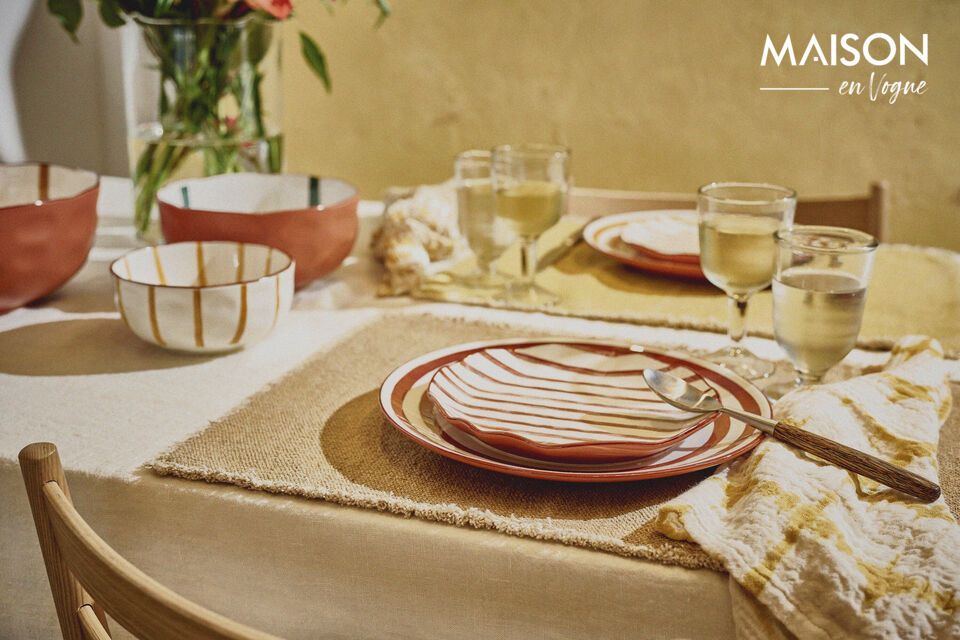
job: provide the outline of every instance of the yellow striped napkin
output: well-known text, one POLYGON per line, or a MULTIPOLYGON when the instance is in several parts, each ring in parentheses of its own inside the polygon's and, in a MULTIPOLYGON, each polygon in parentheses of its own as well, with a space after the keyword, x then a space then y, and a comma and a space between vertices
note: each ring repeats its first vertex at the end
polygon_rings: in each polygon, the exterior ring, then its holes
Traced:
MULTIPOLYGON (((714 476, 662 507, 657 520, 657 530, 672 538, 693 541, 724 563, 733 580, 759 600, 790 632, 804 638, 960 638, 960 528, 942 498, 930 505, 914 501, 883 486, 820 461, 769 438, 750 455, 721 468, 714 476)), ((937 480, 936 453, 940 428, 951 410, 951 394, 941 346, 928 338, 908 337, 897 343, 888 362, 881 370, 846 381, 792 393, 779 402, 774 411, 809 430, 879 456, 930 479, 937 480)))

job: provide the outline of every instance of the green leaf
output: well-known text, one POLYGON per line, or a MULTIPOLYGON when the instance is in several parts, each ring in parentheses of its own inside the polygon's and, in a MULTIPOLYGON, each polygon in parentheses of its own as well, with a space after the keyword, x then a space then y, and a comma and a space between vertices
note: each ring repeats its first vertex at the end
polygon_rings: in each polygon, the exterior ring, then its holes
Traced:
POLYGON ((380 12, 380 14, 378 18, 375 26, 378 27, 390 16, 392 10, 388 0, 374 0, 380 12))
POLYGON ((162 17, 170 11, 174 3, 174 0, 157 0, 154 12, 153 17, 162 17))
POLYGON ((57 17, 63 27, 75 42, 77 41, 76 33, 83 15, 83 10, 81 0, 47 0, 47 8, 50 13, 57 17))
POLYGON ((304 32, 300 32, 301 50, 303 57, 317 76, 323 83, 328 93, 332 90, 332 86, 327 67, 325 56, 313 39, 304 32))
POLYGON ((110 27, 118 27, 124 25, 125 21, 122 15, 122 10, 118 4, 118 0, 99 0, 99 12, 102 19, 105 24, 110 27))

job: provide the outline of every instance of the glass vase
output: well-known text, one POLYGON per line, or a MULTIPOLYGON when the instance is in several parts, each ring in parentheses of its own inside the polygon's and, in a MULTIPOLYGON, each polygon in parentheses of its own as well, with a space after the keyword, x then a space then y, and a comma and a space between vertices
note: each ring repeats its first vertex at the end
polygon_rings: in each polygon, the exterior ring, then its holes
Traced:
POLYGON ((235 172, 278 173, 283 169, 283 139, 281 133, 280 53, 281 23, 252 14, 239 20, 166 20, 136 16, 137 41, 133 63, 127 66, 126 110, 128 121, 128 145, 134 189, 134 218, 138 237, 149 242, 160 241, 156 209, 156 191, 170 180, 235 172))

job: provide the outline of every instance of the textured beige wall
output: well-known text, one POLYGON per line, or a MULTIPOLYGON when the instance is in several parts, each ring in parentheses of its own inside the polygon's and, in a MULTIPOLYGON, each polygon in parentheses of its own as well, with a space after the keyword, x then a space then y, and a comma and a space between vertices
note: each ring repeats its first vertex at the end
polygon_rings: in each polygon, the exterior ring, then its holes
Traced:
POLYGON ((394 0, 395 13, 379 31, 372 31, 373 9, 357 0, 329 16, 323 9, 301 0, 285 42, 285 119, 290 170, 332 173, 356 181, 365 195, 375 196, 387 185, 438 181, 448 176, 457 150, 519 140, 564 142, 573 149, 575 179, 579 185, 665 191, 691 191, 708 180, 737 179, 784 183, 809 196, 863 192, 871 179, 888 179, 893 189, 892 235, 894 240, 960 248, 960 3, 953 0, 815 2, 582 0, 394 0), (760 68, 759 60, 765 33, 807 41, 810 34, 903 32, 919 43, 920 34, 929 32, 930 64, 884 67, 891 79, 927 80, 927 94, 902 98, 894 105, 838 95, 835 90, 843 79, 867 80, 871 67, 760 68), (307 28, 325 47, 333 74, 334 94, 327 97, 299 59, 296 28, 307 28), (760 93, 758 86, 833 86, 824 93, 760 93))

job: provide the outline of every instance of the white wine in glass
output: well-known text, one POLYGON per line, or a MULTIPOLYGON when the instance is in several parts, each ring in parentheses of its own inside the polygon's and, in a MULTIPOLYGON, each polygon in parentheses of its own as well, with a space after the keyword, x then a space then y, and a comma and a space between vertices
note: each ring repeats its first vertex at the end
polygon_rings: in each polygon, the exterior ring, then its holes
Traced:
POLYGON ((511 301, 526 306, 540 307, 554 304, 560 299, 557 294, 536 284, 537 262, 537 239, 545 231, 557 223, 565 211, 569 179, 569 151, 563 147, 541 144, 499 145, 493 150, 492 169, 497 215, 513 229, 522 241, 521 254, 522 279, 511 284, 508 296, 511 301))
POLYGON ((772 283, 775 309, 774 322, 775 337, 801 375, 814 380, 820 379, 828 369, 840 362, 854 347, 860 330, 865 302, 866 286, 859 278, 842 272, 797 267, 784 270, 772 283))
POLYGON ((764 217, 719 214, 705 217, 700 226, 701 267, 709 280, 727 293, 747 295, 767 287, 771 282, 774 273, 776 244, 774 235, 780 226, 780 220, 764 217))
POLYGON ((525 181, 498 188, 496 195, 496 206, 500 217, 513 227, 514 232, 521 237, 536 237, 554 225, 559 221, 563 207, 563 192, 561 186, 545 181, 525 181))
POLYGON ((701 266, 707 279, 727 294, 729 307, 728 334, 731 344, 707 356, 711 360, 748 379, 764 378, 775 370, 773 363, 761 360, 740 344, 746 334, 746 318, 747 304, 751 295, 771 284, 776 264, 776 232, 792 224, 797 195, 792 190, 774 185, 749 183, 713 183, 700 188, 697 199, 701 266))

